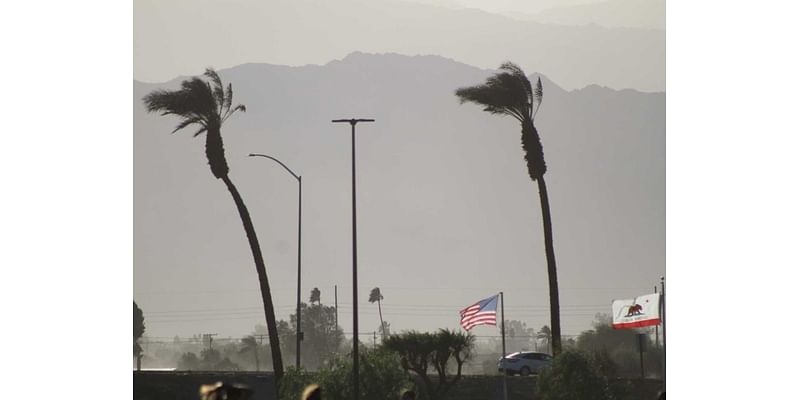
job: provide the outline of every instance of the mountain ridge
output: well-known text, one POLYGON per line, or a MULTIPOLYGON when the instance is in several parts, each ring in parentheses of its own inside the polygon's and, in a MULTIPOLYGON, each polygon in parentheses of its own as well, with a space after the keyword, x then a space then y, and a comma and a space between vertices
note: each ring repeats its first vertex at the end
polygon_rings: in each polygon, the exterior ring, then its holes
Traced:
MULTIPOLYGON (((494 72, 498 70, 483 68, 465 63, 451 58, 433 54, 426 54, 408 55, 394 52, 374 53, 358 51, 354 51, 339 59, 334 59, 322 64, 309 64, 296 66, 261 62, 250 62, 219 69, 216 72, 223 74, 235 69, 246 68, 261 68, 259 67, 282 69, 321 68, 329 66, 335 66, 341 63, 351 62, 358 57, 395 57, 409 59, 425 59, 440 60, 460 66, 472 68, 479 71, 486 72, 494 72)), ((559 90, 567 92, 575 92, 593 88, 597 88, 617 92, 623 92, 627 91, 645 94, 662 94, 666 92, 662 91, 643 91, 633 88, 628 88, 618 89, 598 84, 592 83, 579 88, 567 89, 555 82, 544 74, 535 72, 528 75, 529 79, 536 77, 541 77, 559 90)), ((165 81, 155 82, 149 82, 133 79, 134 83, 144 85, 161 85, 181 81, 192 77, 192 75, 180 75, 165 81)))
MULTIPOLYGON (((516 121, 482 112, 480 106, 461 104, 453 93, 458 87, 479 84, 493 72, 437 57, 357 56, 348 61, 313 67, 235 68, 219 70, 224 82, 234 85, 234 103, 246 104, 248 112, 235 114, 222 129, 230 171, 251 213, 264 252, 278 318, 286 319, 294 308, 296 276, 297 185, 291 177, 271 162, 247 157, 251 153, 272 154, 303 177, 303 293, 317 286, 329 300, 333 284, 346 291, 351 264, 350 219, 350 127, 331 124, 334 118, 373 117, 377 122, 357 125, 357 157, 360 290, 378 286, 394 304, 470 304, 479 293, 503 289, 508 303, 530 308, 506 315, 537 327, 548 323, 546 272, 537 188, 527 175, 516 121)), ((588 87, 582 90, 562 91, 543 76, 544 98, 536 123, 544 145, 562 304, 595 304, 581 313, 567 306, 561 310, 565 335, 588 329, 595 312, 606 312, 611 299, 638 295, 665 272, 665 94, 588 87)), ((141 99, 152 89, 177 87, 180 77, 161 84, 134 84, 134 285, 137 303, 146 311, 253 307, 260 303, 250 252, 235 208, 224 186, 210 174, 205 157, 203 138, 191 138, 191 131, 170 134, 179 120, 145 112, 141 99), (240 289, 208 296, 202 293, 219 287, 240 289)), ((165 322, 147 326, 153 336, 191 335, 212 326, 222 335, 242 335, 264 318, 256 312, 237 320, 165 322)), ((387 317, 397 329, 458 328, 455 309, 452 316, 399 312, 387 317)), ((347 327, 349 317, 344 314, 339 323, 347 327)), ((371 306, 360 312, 371 316, 371 306)))

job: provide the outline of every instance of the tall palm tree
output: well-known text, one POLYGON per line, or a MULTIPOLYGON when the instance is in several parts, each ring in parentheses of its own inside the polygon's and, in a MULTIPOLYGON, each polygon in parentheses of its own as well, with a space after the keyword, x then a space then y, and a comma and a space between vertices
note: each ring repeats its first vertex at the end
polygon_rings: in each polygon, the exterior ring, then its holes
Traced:
POLYGON ((259 281, 272 354, 273 367, 277 384, 283 375, 283 367, 273 303, 265 265, 255 230, 245 203, 228 175, 229 170, 225 157, 221 131, 222 124, 237 111, 246 111, 245 105, 232 106, 233 91, 230 83, 224 88, 222 81, 216 72, 209 68, 204 74, 211 82, 196 77, 183 81, 179 90, 155 90, 143 98, 148 112, 161 112, 161 115, 175 115, 182 119, 172 133, 194 124, 199 125, 199 129, 194 134, 194 138, 206 132, 206 154, 209 166, 214 177, 223 181, 234 200, 242 222, 253 256, 259 281))
POLYGON ((379 317, 381 322, 382 334, 382 339, 386 340, 386 328, 382 317, 381 304, 380 302, 383 298, 379 288, 377 286, 371 290, 369 297, 369 302, 374 304, 376 302, 378 303, 379 311, 379 317))
POLYGON ((555 355, 561 352, 560 327, 560 316, 556 264, 553 242, 551 219, 546 185, 544 177, 546 168, 541 141, 537 130, 534 125, 534 119, 541 103, 543 93, 540 79, 538 79, 535 90, 521 68, 509 61, 500 65, 500 72, 488 78, 484 84, 457 89, 456 94, 461 103, 470 102, 484 106, 483 110, 492 114, 512 116, 521 123, 521 142, 530 178, 538 185, 543 221, 549 288, 553 351, 555 355))

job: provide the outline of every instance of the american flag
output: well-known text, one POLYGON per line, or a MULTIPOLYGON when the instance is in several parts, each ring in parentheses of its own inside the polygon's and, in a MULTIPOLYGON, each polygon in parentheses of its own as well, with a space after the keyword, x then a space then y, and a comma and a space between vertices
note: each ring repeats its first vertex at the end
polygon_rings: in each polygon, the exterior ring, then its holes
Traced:
POLYGON ((474 304, 460 311, 461 319, 461 326, 468 331, 476 325, 496 325, 497 303, 499 295, 494 296, 481 300, 474 304))

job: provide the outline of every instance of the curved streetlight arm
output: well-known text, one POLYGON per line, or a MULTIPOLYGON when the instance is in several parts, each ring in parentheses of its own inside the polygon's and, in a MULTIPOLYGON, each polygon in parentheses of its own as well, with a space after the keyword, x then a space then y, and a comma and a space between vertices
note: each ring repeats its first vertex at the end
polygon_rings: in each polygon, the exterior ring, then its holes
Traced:
POLYGON ((296 174, 282 162, 279 160, 273 157, 268 155, 252 153, 248 155, 251 157, 255 157, 255 156, 267 158, 272 160, 278 163, 279 164, 289 172, 293 177, 299 181, 301 177, 296 174))
POLYGON ((296 174, 281 161, 269 155, 250 153, 249 157, 262 157, 270 159, 274 161, 280 165, 298 181, 298 234, 297 277, 297 305, 296 316, 297 320, 296 345, 296 367, 300 369, 301 359, 301 342, 303 336, 301 318, 301 251, 302 229, 302 177, 296 174))

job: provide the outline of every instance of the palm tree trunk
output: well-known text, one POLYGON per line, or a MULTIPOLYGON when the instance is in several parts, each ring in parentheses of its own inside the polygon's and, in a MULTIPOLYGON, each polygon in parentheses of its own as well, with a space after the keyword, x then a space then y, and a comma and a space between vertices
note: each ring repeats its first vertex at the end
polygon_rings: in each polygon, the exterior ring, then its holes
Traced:
POLYGON ((385 340, 386 338, 385 325, 383 321, 381 307, 381 303, 379 298, 378 302, 379 310, 379 315, 381 323, 382 335, 382 339, 385 340))
POLYGON ((558 355, 562 349, 561 342, 560 319, 560 312, 558 288, 556 262, 553 244, 552 225, 546 185, 544 176, 540 176, 537 180, 541 204, 543 223, 549 287, 551 327, 551 343, 553 355, 558 355))
POLYGON ((226 174, 221 177, 232 196, 239 212, 253 255, 259 280, 262 298, 268 330, 269 340, 272 354, 273 368, 275 376, 276 390, 279 386, 280 381, 283 375, 283 367, 273 303, 265 266, 255 230, 248 211, 237 189, 230 179, 226 174))
POLYGON ((212 173, 216 178, 221 179, 228 174, 229 169, 227 163, 224 153, 224 147, 222 141, 221 132, 219 127, 212 127, 210 126, 207 131, 206 136, 206 156, 212 173))

